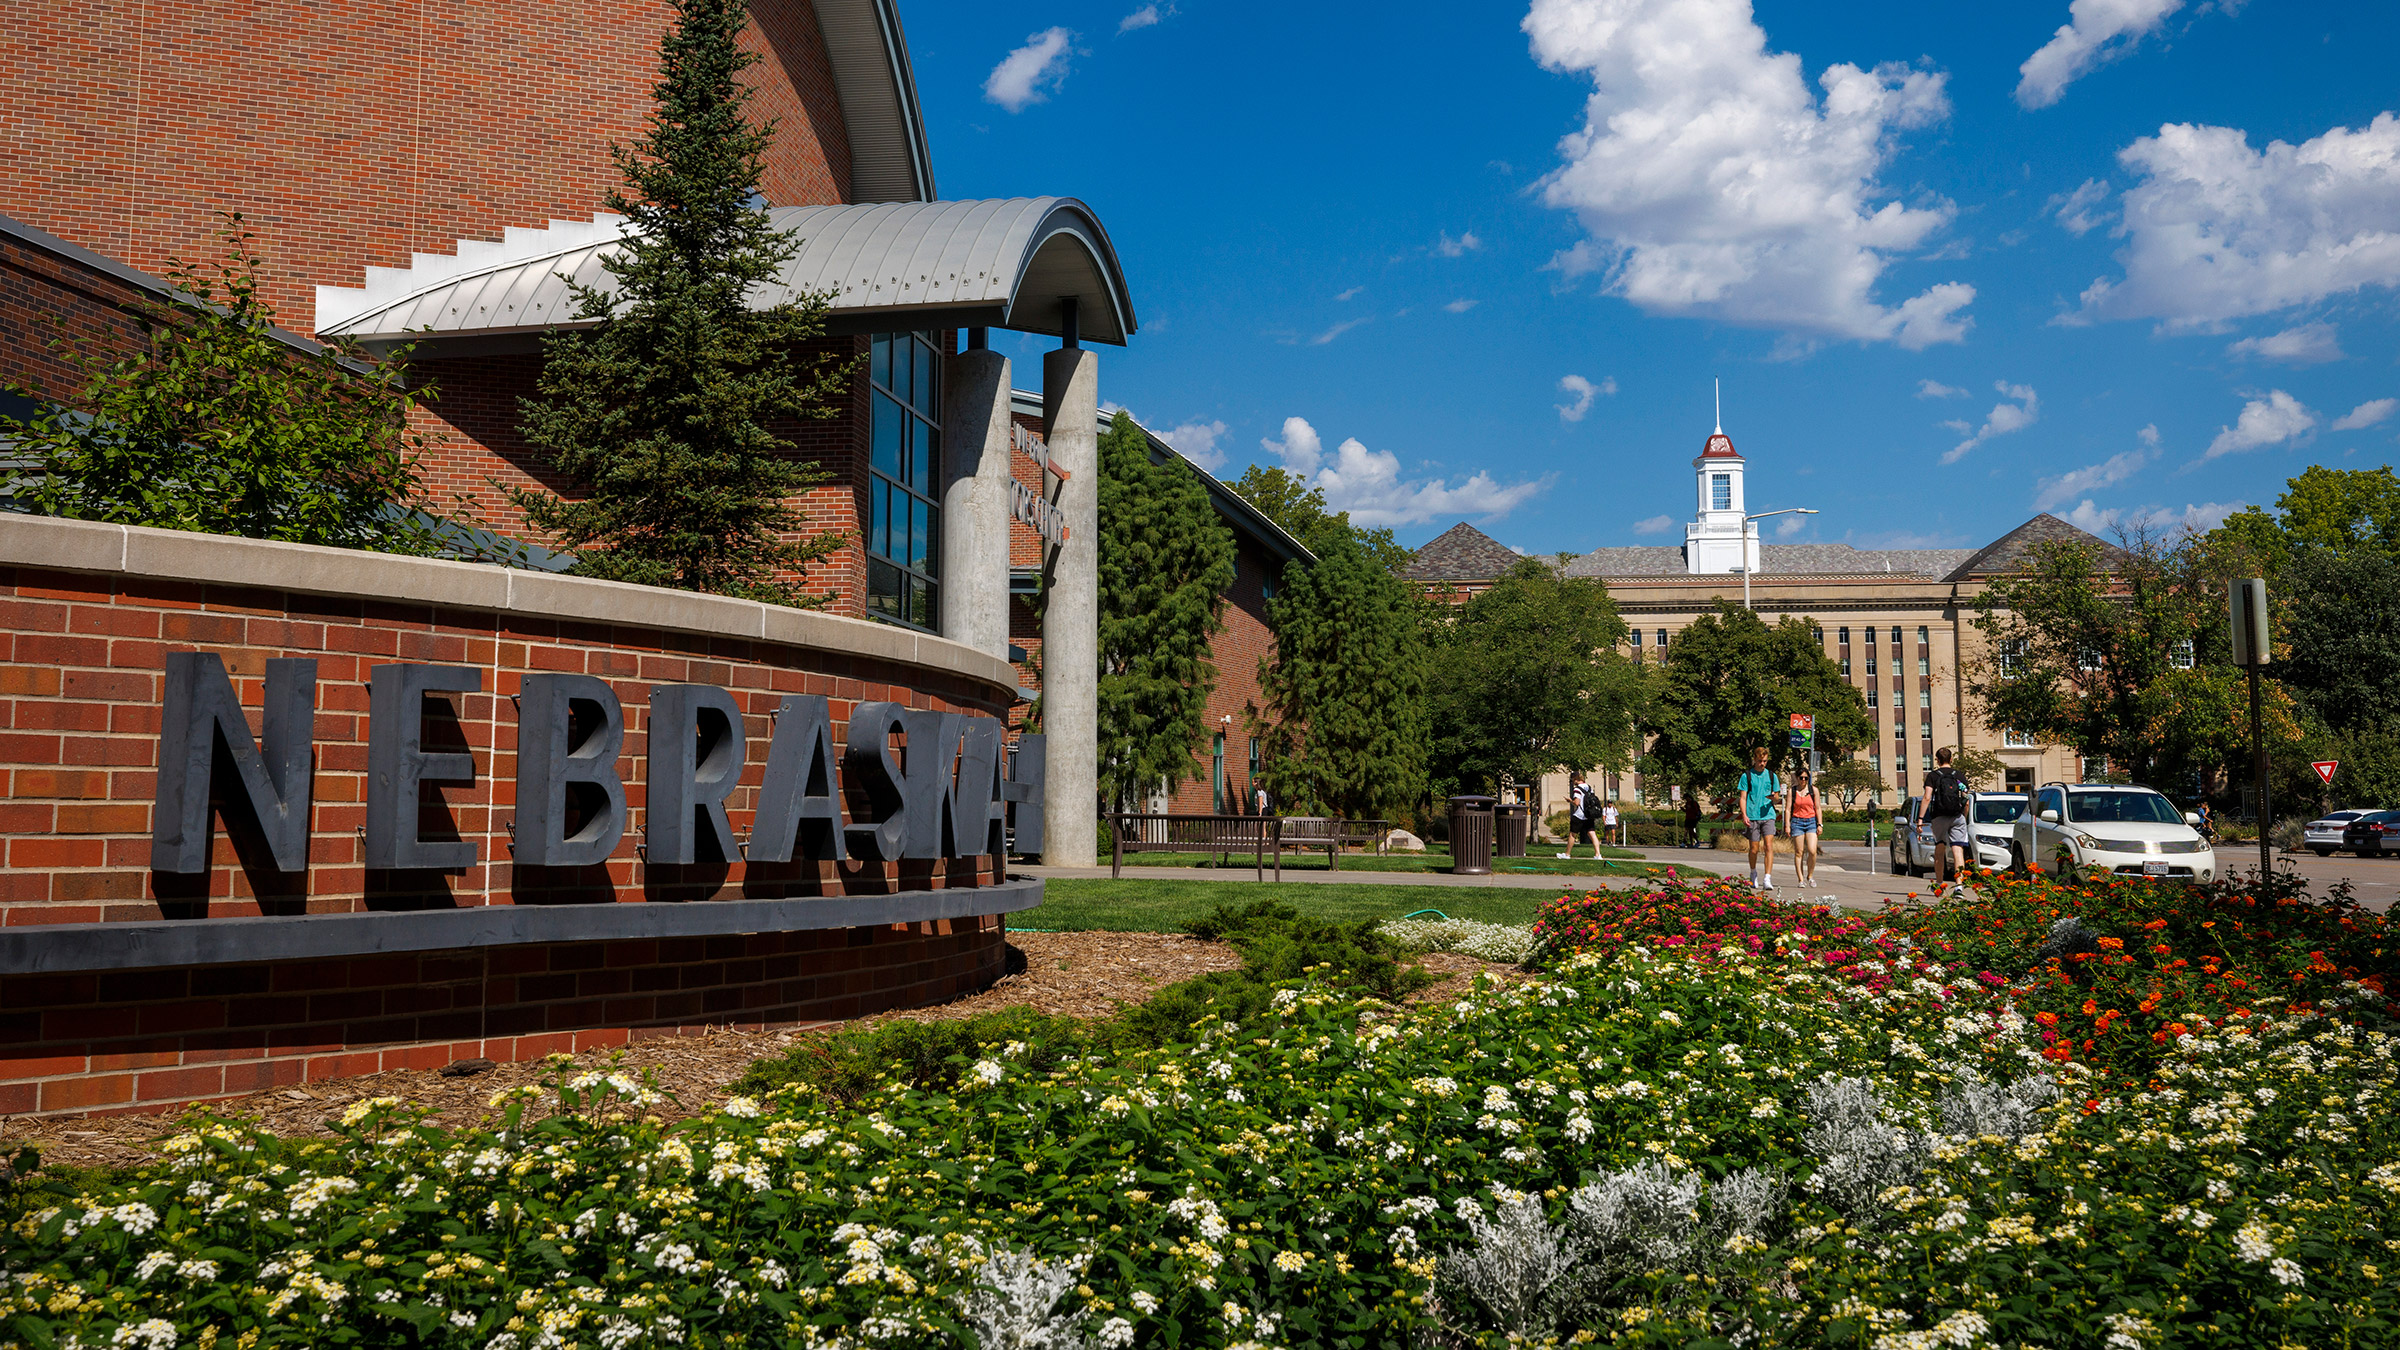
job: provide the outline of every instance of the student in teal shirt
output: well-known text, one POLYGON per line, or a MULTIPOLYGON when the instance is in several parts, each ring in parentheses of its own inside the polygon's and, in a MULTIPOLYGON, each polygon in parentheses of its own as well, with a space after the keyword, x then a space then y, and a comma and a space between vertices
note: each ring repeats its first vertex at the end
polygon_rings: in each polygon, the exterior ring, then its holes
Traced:
POLYGON ((1761 745, 1751 752, 1751 769, 1739 778, 1737 789, 1742 798, 1752 886, 1773 891, 1774 840, 1780 815, 1782 790, 1778 778, 1768 767, 1769 751, 1761 745))

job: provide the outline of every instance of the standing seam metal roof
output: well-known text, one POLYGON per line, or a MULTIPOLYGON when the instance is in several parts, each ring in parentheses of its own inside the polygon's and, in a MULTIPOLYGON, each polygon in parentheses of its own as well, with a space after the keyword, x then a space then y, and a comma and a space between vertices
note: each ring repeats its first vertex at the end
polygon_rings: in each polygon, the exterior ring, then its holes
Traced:
MULTIPOLYGON (((951 202, 878 203, 777 208, 768 213, 775 226, 803 241, 776 281, 759 289, 752 302, 763 307, 813 292, 828 292, 833 311, 996 310, 992 326, 1042 333, 1062 332, 1061 300, 1076 299, 1081 337, 1121 346, 1137 327, 1130 293, 1107 233, 1089 207, 1074 198, 1040 197, 951 202)), ((371 269, 365 288, 318 287, 317 332, 374 341, 581 326, 569 281, 607 291, 615 284, 603 260, 619 246, 626 223, 609 216, 586 224, 554 221, 552 230, 511 230, 502 244, 463 244, 455 257, 419 255, 410 269, 371 269)))

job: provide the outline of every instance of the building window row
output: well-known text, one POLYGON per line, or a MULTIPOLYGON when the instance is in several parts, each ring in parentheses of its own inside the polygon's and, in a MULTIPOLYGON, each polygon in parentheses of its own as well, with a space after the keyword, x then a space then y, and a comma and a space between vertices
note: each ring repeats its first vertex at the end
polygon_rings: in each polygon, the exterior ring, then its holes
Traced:
POLYGON ((867 604, 869 616, 925 630, 938 629, 940 620, 940 549, 939 466, 941 462, 940 394, 942 354, 928 333, 876 334, 871 341, 870 378, 871 394, 867 604))

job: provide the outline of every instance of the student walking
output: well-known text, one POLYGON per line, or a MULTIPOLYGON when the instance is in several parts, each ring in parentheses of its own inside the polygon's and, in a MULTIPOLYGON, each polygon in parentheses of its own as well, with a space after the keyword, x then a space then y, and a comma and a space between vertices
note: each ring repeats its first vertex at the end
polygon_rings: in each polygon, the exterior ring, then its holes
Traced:
POLYGON ((1813 885, 1819 855, 1821 819, 1820 809, 1812 772, 1802 768, 1798 773, 1791 795, 1789 816, 1796 874, 1802 887, 1813 885))
POLYGON ((1964 870, 1971 839, 1969 821, 1970 787, 1962 772, 1952 766, 1953 750, 1945 746, 1936 751, 1936 768, 1927 775, 1924 817, 1935 847, 1938 880, 1937 896, 1957 882, 1964 870))
POLYGON ((1768 767, 1769 751, 1763 746, 1752 749, 1750 770, 1741 775, 1736 788, 1742 800, 1752 887, 1773 891, 1774 841, 1782 811, 1781 785, 1778 778, 1768 767))
POLYGON ((1570 777, 1568 822, 1570 842, 1569 851, 1556 855, 1562 859, 1570 858, 1577 843, 1589 843, 1592 847, 1592 856, 1598 858, 1600 854, 1598 843, 1594 833, 1597 822, 1596 796, 1591 791, 1583 774, 1577 771, 1570 777))
POLYGON ((1612 841, 1621 849, 1624 845, 1622 839, 1618 837, 1620 829, 1620 820, 1619 809, 1613 800, 1604 804, 1602 810, 1603 831, 1601 837, 1605 840, 1612 841))

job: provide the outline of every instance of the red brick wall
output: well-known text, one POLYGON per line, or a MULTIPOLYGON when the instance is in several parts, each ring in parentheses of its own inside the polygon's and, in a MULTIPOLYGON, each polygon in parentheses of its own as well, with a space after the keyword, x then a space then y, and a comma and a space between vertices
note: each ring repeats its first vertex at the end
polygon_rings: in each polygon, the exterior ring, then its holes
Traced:
MULTIPOLYGON (((535 395, 542 357, 527 354, 424 361, 413 366, 417 378, 432 387, 435 397, 419 407, 412 424, 425 441, 420 463, 426 499, 445 512, 467 512, 482 526, 517 537, 536 538, 504 492, 511 487, 573 496, 570 483, 544 467, 522 433, 522 399, 535 395)), ((830 612, 851 617, 865 616, 865 558, 863 535, 867 507, 870 425, 865 367, 867 337, 826 338, 808 345, 803 357, 812 362, 855 363, 858 373, 835 398, 838 417, 789 423, 778 430, 795 444, 795 455, 821 465, 831 480, 802 496, 806 538, 829 532, 847 536, 841 549, 796 579, 810 595, 834 594, 830 612)))
POLYGON ((1266 620, 1266 586, 1270 579, 1280 584, 1282 563, 1249 536, 1237 531, 1237 575, 1225 593, 1224 626, 1211 644, 1211 658, 1216 667, 1216 681, 1209 697, 1203 735, 1196 747, 1193 776, 1178 787, 1171 810, 1204 814, 1213 810, 1213 737, 1221 731, 1226 739, 1227 810, 1250 809, 1238 800, 1251 789, 1248 746, 1254 733, 1250 720, 1266 713, 1258 676, 1261 660, 1272 660, 1275 644, 1266 620))
POLYGON ((436 1068, 463 1057, 513 1061, 713 1027, 757 1028, 854 1018, 878 1010, 936 1003, 987 987, 1003 973, 1005 937, 997 917, 870 928, 491 948, 361 958, 77 974, 0 976, 0 1116, 164 1108, 178 1103, 400 1068, 436 1068))
MULTIPOLYGON (((46 5, 19 1, 0 11, 0 60, 10 77, 0 108, 0 211, 147 272, 164 273, 170 257, 214 258, 215 212, 240 211, 258 236, 271 304, 286 328, 311 330, 315 284, 359 286, 366 266, 405 267, 412 252, 450 253, 459 238, 498 239, 505 227, 590 218, 619 179, 608 148, 637 138, 648 115, 666 9, 650 0, 571 4, 558 0, 419 0, 396 8, 339 0, 155 0, 46 5)), ((756 8, 743 43, 767 58, 751 70, 753 116, 778 120, 765 192, 774 205, 824 204, 849 199, 849 148, 826 54, 809 0, 767 0, 756 8)))
POLYGON ((729 687, 745 711, 750 765, 729 804, 736 829, 746 830, 772 727, 768 714, 786 692, 827 694, 840 737, 853 704, 867 699, 1002 715, 1008 711, 988 685, 867 659, 747 641, 347 598, 217 587, 182 580, 0 568, 0 886, 0 924, 112 921, 205 915, 352 911, 426 903, 479 904, 562 897, 628 900, 855 893, 970 883, 985 872, 973 863, 864 864, 846 873, 837 864, 679 869, 652 867, 638 859, 650 684, 689 681, 729 687), (148 871, 163 659, 170 650, 219 652, 246 708, 260 707, 267 658, 304 655, 318 660, 314 823, 306 885, 268 869, 246 871, 226 830, 217 828, 213 871, 201 878, 148 871), (526 671, 586 672, 608 680, 624 704, 627 732, 620 768, 633 820, 609 863, 567 877, 519 875, 509 861, 517 720, 506 703, 526 671), (478 762, 475 785, 440 789, 460 837, 475 841, 481 861, 463 874, 369 875, 362 863, 369 667, 388 660, 467 665, 485 670, 484 693, 452 696, 462 737, 478 762))
POLYGON ((75 393, 84 383, 81 371, 62 362, 52 345, 65 336, 104 338, 114 344, 129 344, 139 337, 132 317, 144 295, 131 285, 8 237, 0 237, 0 386, 23 386, 42 396, 63 397, 75 393))

